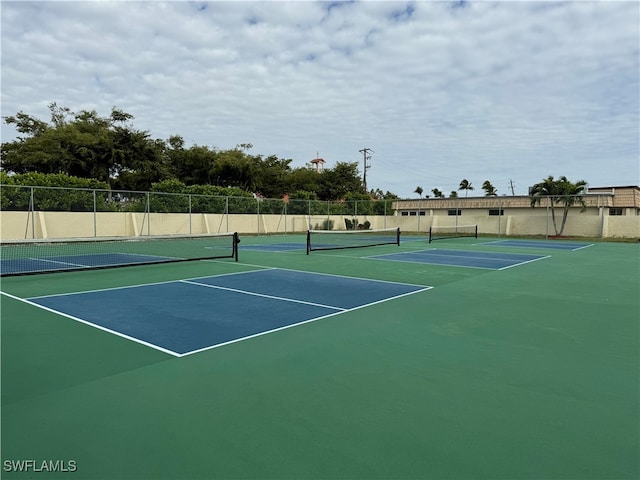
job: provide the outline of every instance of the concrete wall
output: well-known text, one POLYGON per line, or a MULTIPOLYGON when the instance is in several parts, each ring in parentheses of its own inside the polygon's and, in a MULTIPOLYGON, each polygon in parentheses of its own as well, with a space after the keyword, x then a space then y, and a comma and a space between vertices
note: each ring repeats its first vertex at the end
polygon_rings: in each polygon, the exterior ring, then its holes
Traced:
MULTIPOLYGON (((328 216, 282 215, 167 214, 153 213, 147 216, 143 213, 107 212, 87 213, 52 212, 22 212, 6 211, 0 213, 0 239, 5 240, 15 240, 31 238, 116 237, 122 236, 219 233, 236 231, 244 234, 303 233, 309 228, 320 228, 327 217, 334 222, 333 230, 345 229, 345 216, 339 215, 328 216)), ((358 216, 358 223, 371 222, 371 228, 399 228, 405 232, 427 233, 431 225, 453 226, 477 224, 479 233, 491 235, 555 235, 551 219, 546 209, 523 208, 507 211, 501 216, 490 216, 484 211, 475 215, 469 210, 463 211, 463 215, 456 218, 440 211, 426 211, 424 216, 358 216)), ((563 235, 577 237, 640 238, 640 215, 609 216, 595 208, 583 213, 572 211, 569 215, 563 235)), ((557 222, 561 221, 561 211, 557 210, 557 222)))

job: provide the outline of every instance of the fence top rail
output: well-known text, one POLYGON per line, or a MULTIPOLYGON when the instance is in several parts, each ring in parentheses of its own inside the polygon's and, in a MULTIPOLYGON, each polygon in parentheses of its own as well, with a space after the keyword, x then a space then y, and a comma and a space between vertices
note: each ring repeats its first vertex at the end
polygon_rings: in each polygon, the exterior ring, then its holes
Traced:
POLYGON ((190 197, 188 196, 197 197, 224 198, 238 198, 255 200, 254 196, 212 195, 207 194, 187 193, 165 192, 146 191, 126 190, 119 190, 83 187, 69 187, 49 186, 27 185, 18 185, 0 184, 0 188, 16 188, 31 189, 54 190, 79 191, 90 192, 98 192, 110 194, 125 194, 148 195, 164 195, 190 197))
POLYGON ((78 187, 45 186, 37 185, 18 185, 4 184, 0 183, 0 188, 30 189, 47 190, 105 193, 105 194, 126 196, 127 195, 152 196, 156 195, 160 196, 189 197, 225 199, 238 199, 249 200, 259 202, 279 202, 288 204, 297 203, 345 204, 386 202, 391 203, 397 201, 390 199, 365 199, 343 200, 325 200, 297 198, 272 198, 256 196, 249 193, 245 196, 231 195, 220 195, 197 193, 164 192, 148 191, 106 189, 100 188, 78 187))

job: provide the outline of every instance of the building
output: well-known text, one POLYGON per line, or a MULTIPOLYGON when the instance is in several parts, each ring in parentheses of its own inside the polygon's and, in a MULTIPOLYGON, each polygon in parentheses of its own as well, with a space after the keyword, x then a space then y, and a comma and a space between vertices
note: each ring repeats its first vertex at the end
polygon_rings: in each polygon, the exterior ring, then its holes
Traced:
MULTIPOLYGON (((451 215, 462 215, 455 210, 463 210, 469 213, 479 213, 484 210, 487 215, 505 215, 509 209, 531 209, 531 196, 484 196, 478 197, 432 198, 420 199, 398 200, 392 204, 396 215, 406 216, 451 215), (493 210, 500 209, 501 213, 493 210)), ((601 214, 620 216, 625 215, 640 216, 640 186, 617 186, 615 187, 590 187, 587 193, 582 195, 589 211, 595 209, 601 214)), ((577 204, 573 208, 580 209, 581 205, 577 204)))
MULTIPOLYGON (((544 199, 535 207, 531 207, 531 196, 484 196, 480 197, 435 198, 398 200, 393 203, 394 215, 405 218, 418 227, 405 229, 422 231, 433 225, 478 225, 478 231, 490 234, 519 235, 554 235, 553 217, 562 217, 561 206, 556 205, 555 212, 551 212, 550 203, 544 199)), ((586 205, 584 212, 580 203, 572 206, 567 217, 567 223, 562 235, 604 238, 640 238, 640 186, 616 186, 614 187, 591 187, 582 196, 586 205)))
POLYGON ((310 161, 310 162, 313 168, 314 166, 317 172, 322 172, 324 168, 325 160, 321 158, 317 158, 310 161))

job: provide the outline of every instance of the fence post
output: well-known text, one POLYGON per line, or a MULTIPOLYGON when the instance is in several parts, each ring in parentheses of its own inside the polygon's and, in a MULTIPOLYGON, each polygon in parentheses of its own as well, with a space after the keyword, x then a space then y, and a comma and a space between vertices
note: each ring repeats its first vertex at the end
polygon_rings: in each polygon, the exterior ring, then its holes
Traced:
POLYGON ((330 209, 331 203, 328 199, 327 204, 327 222, 326 224, 327 230, 331 230, 332 229, 330 226, 330 209))
POLYGON ((503 199, 499 198, 498 207, 498 238, 501 238, 501 225, 502 207, 502 200, 503 199))
POLYGON ((96 191, 94 188, 93 193, 93 207, 94 227, 94 237, 97 237, 97 215, 96 208, 97 210, 96 195, 96 191))
POLYGON ((257 228, 256 233, 259 237, 260 233, 260 201, 257 195, 256 194, 256 198, 257 218, 257 228))
POLYGON ((383 228, 387 228, 387 200, 384 200, 384 224, 383 228))
POLYGON ((147 216, 147 236, 150 236, 150 194, 148 191, 146 194, 147 206, 146 204, 147 216))
POLYGON ((549 229, 549 216, 550 210, 551 198, 547 196, 547 210, 546 214, 545 231, 545 239, 548 239, 549 229))
POLYGON ((35 211, 34 196, 34 188, 30 186, 30 204, 31 216, 31 220, 32 238, 35 239, 35 214, 34 209, 35 211))
POLYGON ((189 201, 189 235, 192 235, 192 195, 190 194, 188 195, 189 201))

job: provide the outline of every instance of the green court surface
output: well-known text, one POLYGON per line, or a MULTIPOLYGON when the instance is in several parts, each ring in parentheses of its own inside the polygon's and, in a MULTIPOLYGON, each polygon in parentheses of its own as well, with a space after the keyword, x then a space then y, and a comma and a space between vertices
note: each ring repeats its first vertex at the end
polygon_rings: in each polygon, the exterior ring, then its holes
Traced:
POLYGON ((425 239, 369 248, 311 252, 248 249, 251 244, 303 242, 302 237, 290 236, 242 237, 239 262, 216 260, 3 278, 1 286, 2 436, 2 478, 173 479, 636 479, 640 477, 639 389, 640 244, 599 243, 574 251, 526 248, 526 252, 546 258, 501 270, 373 259, 369 256, 434 248, 483 252, 524 253, 522 248, 482 244, 492 239, 454 239, 428 245, 425 239), (179 358, 35 306, 19 299, 255 270, 261 266, 428 286, 432 289, 376 303, 307 323, 179 358))

